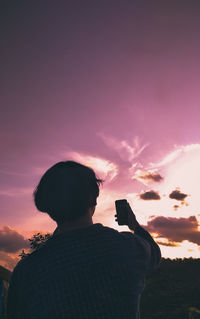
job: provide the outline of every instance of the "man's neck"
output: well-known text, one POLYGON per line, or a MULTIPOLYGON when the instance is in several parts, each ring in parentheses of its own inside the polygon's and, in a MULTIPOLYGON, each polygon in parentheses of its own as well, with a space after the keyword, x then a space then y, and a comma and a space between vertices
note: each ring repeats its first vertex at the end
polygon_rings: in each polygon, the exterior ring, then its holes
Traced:
POLYGON ((73 230, 78 229, 85 228, 90 226, 94 223, 93 222, 92 218, 88 218, 84 217, 85 218, 80 218, 79 220, 72 222, 67 222, 62 224, 58 224, 58 225, 54 233, 55 234, 57 234, 73 230))

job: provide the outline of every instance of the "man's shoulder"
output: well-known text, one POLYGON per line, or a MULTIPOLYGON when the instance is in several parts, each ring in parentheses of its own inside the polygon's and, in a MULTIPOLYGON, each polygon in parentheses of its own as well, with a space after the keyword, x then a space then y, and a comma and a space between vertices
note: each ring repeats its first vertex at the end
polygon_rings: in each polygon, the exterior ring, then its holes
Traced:
POLYGON ((128 231, 118 231, 118 230, 107 226, 103 226, 103 230, 108 233, 109 233, 115 237, 120 239, 123 240, 135 240, 137 236, 135 236, 132 232, 128 231))
POLYGON ((19 273, 19 275, 22 271, 24 273, 25 270, 30 268, 33 267, 34 261, 39 259, 42 254, 43 256, 44 251, 46 246, 45 243, 40 245, 42 246, 35 250, 30 253, 28 253, 24 256, 22 258, 16 265, 14 269, 15 273, 19 273))

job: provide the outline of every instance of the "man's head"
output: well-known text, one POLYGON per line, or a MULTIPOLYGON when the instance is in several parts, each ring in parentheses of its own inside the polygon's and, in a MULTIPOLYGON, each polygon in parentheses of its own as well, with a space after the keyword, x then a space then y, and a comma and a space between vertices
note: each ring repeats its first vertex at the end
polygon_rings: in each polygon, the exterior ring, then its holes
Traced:
POLYGON ((94 171, 89 167, 73 161, 67 161, 65 162, 60 162, 48 169, 42 177, 34 192, 34 201, 36 206, 39 211, 48 213, 51 218, 60 224, 77 220, 87 214, 89 210, 97 204, 96 200, 99 195, 99 185, 104 181, 97 178, 94 171))

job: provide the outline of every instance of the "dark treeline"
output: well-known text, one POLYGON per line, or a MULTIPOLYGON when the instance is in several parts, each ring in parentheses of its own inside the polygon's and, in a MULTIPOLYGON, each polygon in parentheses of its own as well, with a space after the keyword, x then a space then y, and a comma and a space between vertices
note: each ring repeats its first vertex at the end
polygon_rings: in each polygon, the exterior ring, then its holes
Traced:
POLYGON ((181 259, 165 259, 163 258, 158 269, 146 277, 146 287, 142 295, 141 302, 141 319, 190 319, 200 318, 200 300, 200 278, 199 274, 200 270, 200 259, 187 258, 181 259))

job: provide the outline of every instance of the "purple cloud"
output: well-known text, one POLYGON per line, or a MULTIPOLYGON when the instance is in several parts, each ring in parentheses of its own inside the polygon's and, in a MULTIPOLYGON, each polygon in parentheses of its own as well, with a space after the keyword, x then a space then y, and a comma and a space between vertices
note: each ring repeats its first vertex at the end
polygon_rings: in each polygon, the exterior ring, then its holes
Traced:
POLYGON ((151 232, 157 233, 159 237, 166 238, 171 242, 181 242, 185 240, 195 243, 199 245, 200 245, 200 232, 198 229, 198 222, 195 216, 191 216, 188 218, 180 218, 168 217, 158 216, 151 220, 147 223, 146 229, 151 232))
POLYGON ((27 240, 20 234, 16 231, 11 229, 7 226, 5 226, 1 229, 0 230, 0 251, 3 251, 9 253, 14 253, 24 248, 29 248, 29 241, 27 240))
POLYGON ((148 191, 139 195, 139 198, 143 200, 160 200, 160 194, 159 196, 158 192, 151 190, 152 191, 148 191))
POLYGON ((189 195, 179 192, 181 191, 177 189, 173 191, 169 194, 169 198, 174 199, 181 201, 185 201, 183 200, 189 195))

